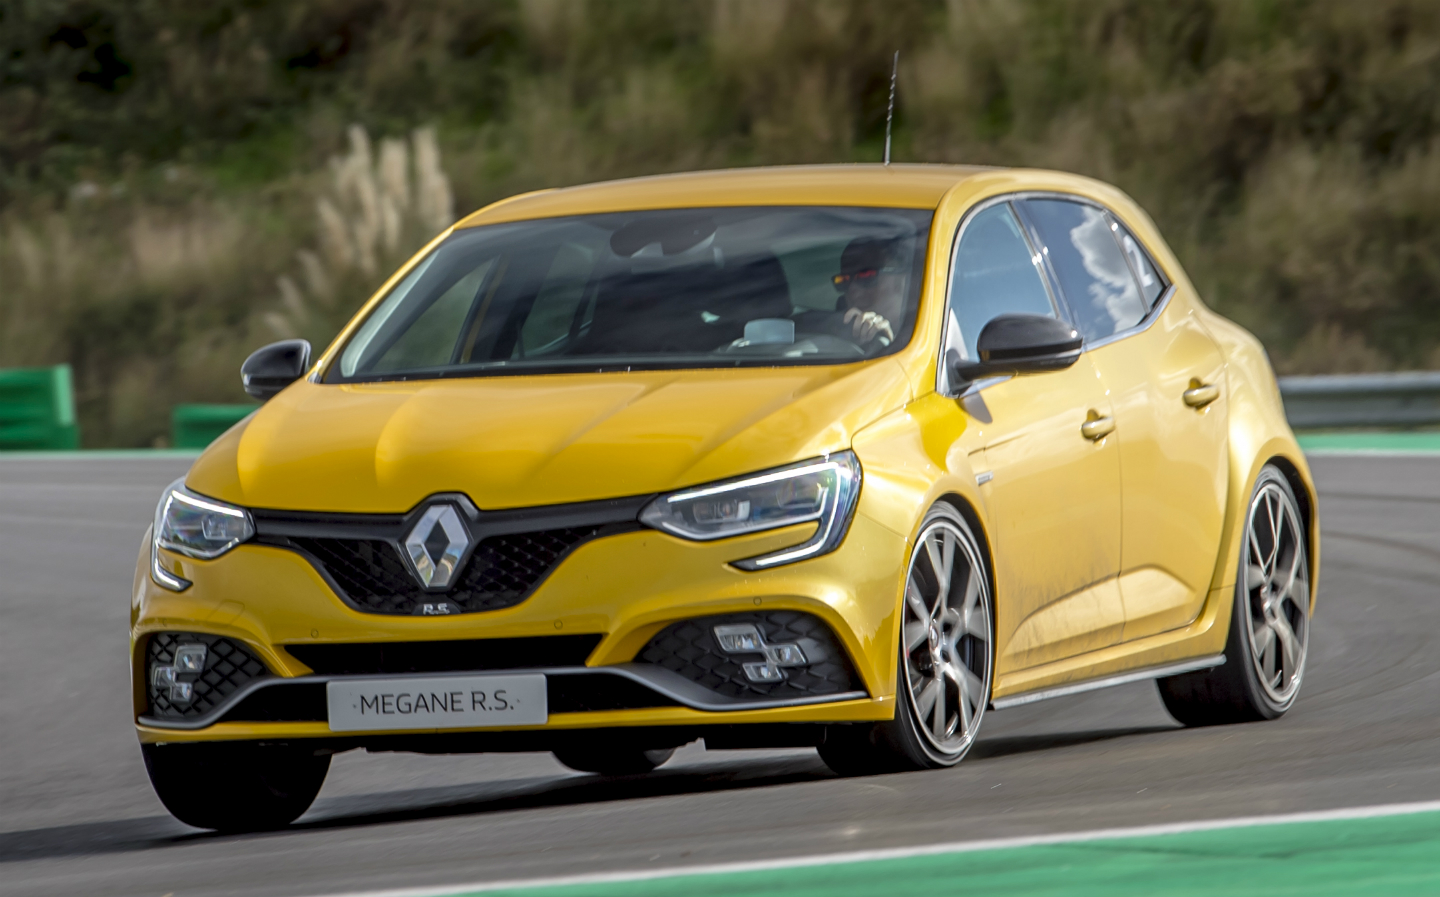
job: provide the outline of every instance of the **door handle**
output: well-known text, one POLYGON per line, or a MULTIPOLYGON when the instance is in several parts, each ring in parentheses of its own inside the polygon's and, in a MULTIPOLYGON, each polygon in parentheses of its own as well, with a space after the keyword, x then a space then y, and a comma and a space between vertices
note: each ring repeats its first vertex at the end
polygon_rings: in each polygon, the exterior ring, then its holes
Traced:
POLYGON ((1204 384, 1192 379, 1192 387, 1182 392, 1182 399, 1186 405, 1198 409, 1216 400, 1220 394, 1219 386, 1212 384, 1204 384))
POLYGON ((1115 430, 1116 425, 1112 417, 1092 417, 1084 422, 1080 428, 1082 436, 1093 441, 1098 441, 1115 430))

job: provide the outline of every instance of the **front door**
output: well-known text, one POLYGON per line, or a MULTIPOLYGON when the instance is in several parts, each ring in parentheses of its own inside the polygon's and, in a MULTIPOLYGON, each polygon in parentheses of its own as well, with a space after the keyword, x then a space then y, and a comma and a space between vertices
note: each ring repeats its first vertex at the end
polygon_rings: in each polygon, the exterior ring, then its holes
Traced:
MULTIPOLYGON (((991 526, 996 584, 997 675, 1106 647, 1120 640, 1124 611, 1116 581, 1120 558, 1120 457, 1113 437, 1089 438, 1081 432, 1087 422, 1112 416, 1105 384, 1084 355, 1068 370, 1022 376, 987 384, 960 401, 980 434, 984 457, 972 457, 991 526)), ((946 346, 972 360, 979 331, 994 316, 1006 313, 1058 314, 1037 252, 1010 203, 1003 202, 981 210, 967 222, 953 261, 946 346)))
POLYGON ((1085 353, 1110 389, 1120 458, 1123 497, 1120 588, 1125 610, 1124 641, 1182 628, 1197 618, 1206 599, 1215 566, 1227 494, 1227 406, 1223 355, 1195 316, 1186 297, 1173 296, 1165 303, 1166 284, 1140 244, 1115 217, 1095 206, 1057 199, 1027 200, 1024 208, 1047 245, 1047 256, 1088 342, 1098 344, 1085 353))

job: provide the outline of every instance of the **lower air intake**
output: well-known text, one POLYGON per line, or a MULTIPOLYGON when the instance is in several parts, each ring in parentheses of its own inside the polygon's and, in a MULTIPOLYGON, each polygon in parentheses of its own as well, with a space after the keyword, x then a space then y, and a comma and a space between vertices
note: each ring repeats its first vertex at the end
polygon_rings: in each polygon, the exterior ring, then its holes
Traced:
POLYGON ((146 650, 146 682, 150 716, 161 720, 185 720, 203 716, 251 681, 270 676, 267 668, 252 652, 237 641, 209 634, 174 632, 161 632, 150 635, 146 650), (186 660, 199 666, 198 671, 184 668, 186 660))
POLYGON ((680 621, 659 632, 638 654, 635 662, 656 664, 720 694, 732 698, 762 697, 774 699, 816 697, 863 689, 844 649, 827 624, 814 615, 793 610, 731 614, 680 621), (752 628, 763 638, 754 650, 743 650, 733 641, 723 646, 716 635, 752 628), (784 648, 799 648, 797 654, 784 648))

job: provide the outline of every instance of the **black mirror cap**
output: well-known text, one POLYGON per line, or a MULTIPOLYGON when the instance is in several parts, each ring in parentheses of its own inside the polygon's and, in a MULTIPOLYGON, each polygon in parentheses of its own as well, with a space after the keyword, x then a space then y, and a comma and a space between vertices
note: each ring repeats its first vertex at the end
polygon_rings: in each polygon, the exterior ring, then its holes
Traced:
POLYGON ((1083 345, 1083 337, 1069 324, 1049 316, 1025 314, 1007 314, 998 316, 987 323, 977 339, 978 362, 966 362, 954 357, 951 364, 952 379, 956 381, 972 381, 984 376, 1063 370, 1078 361, 1083 345))
POLYGON ((247 394, 262 401, 268 400, 303 375, 309 366, 312 345, 304 339, 291 339, 270 344, 253 352, 241 366, 242 384, 247 394))

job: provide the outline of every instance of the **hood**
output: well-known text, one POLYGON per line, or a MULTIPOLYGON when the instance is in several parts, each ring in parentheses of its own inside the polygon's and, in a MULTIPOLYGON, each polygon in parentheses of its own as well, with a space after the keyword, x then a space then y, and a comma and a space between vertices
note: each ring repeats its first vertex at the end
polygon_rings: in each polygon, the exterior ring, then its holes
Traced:
POLYGON ((482 509, 514 508, 664 492, 849 448, 854 432, 908 400, 909 390, 902 368, 890 358, 860 365, 725 370, 626 372, 330 385, 297 382, 206 449, 186 478, 194 491, 245 506, 275 509, 391 513, 408 511, 430 494, 464 492, 482 509))

